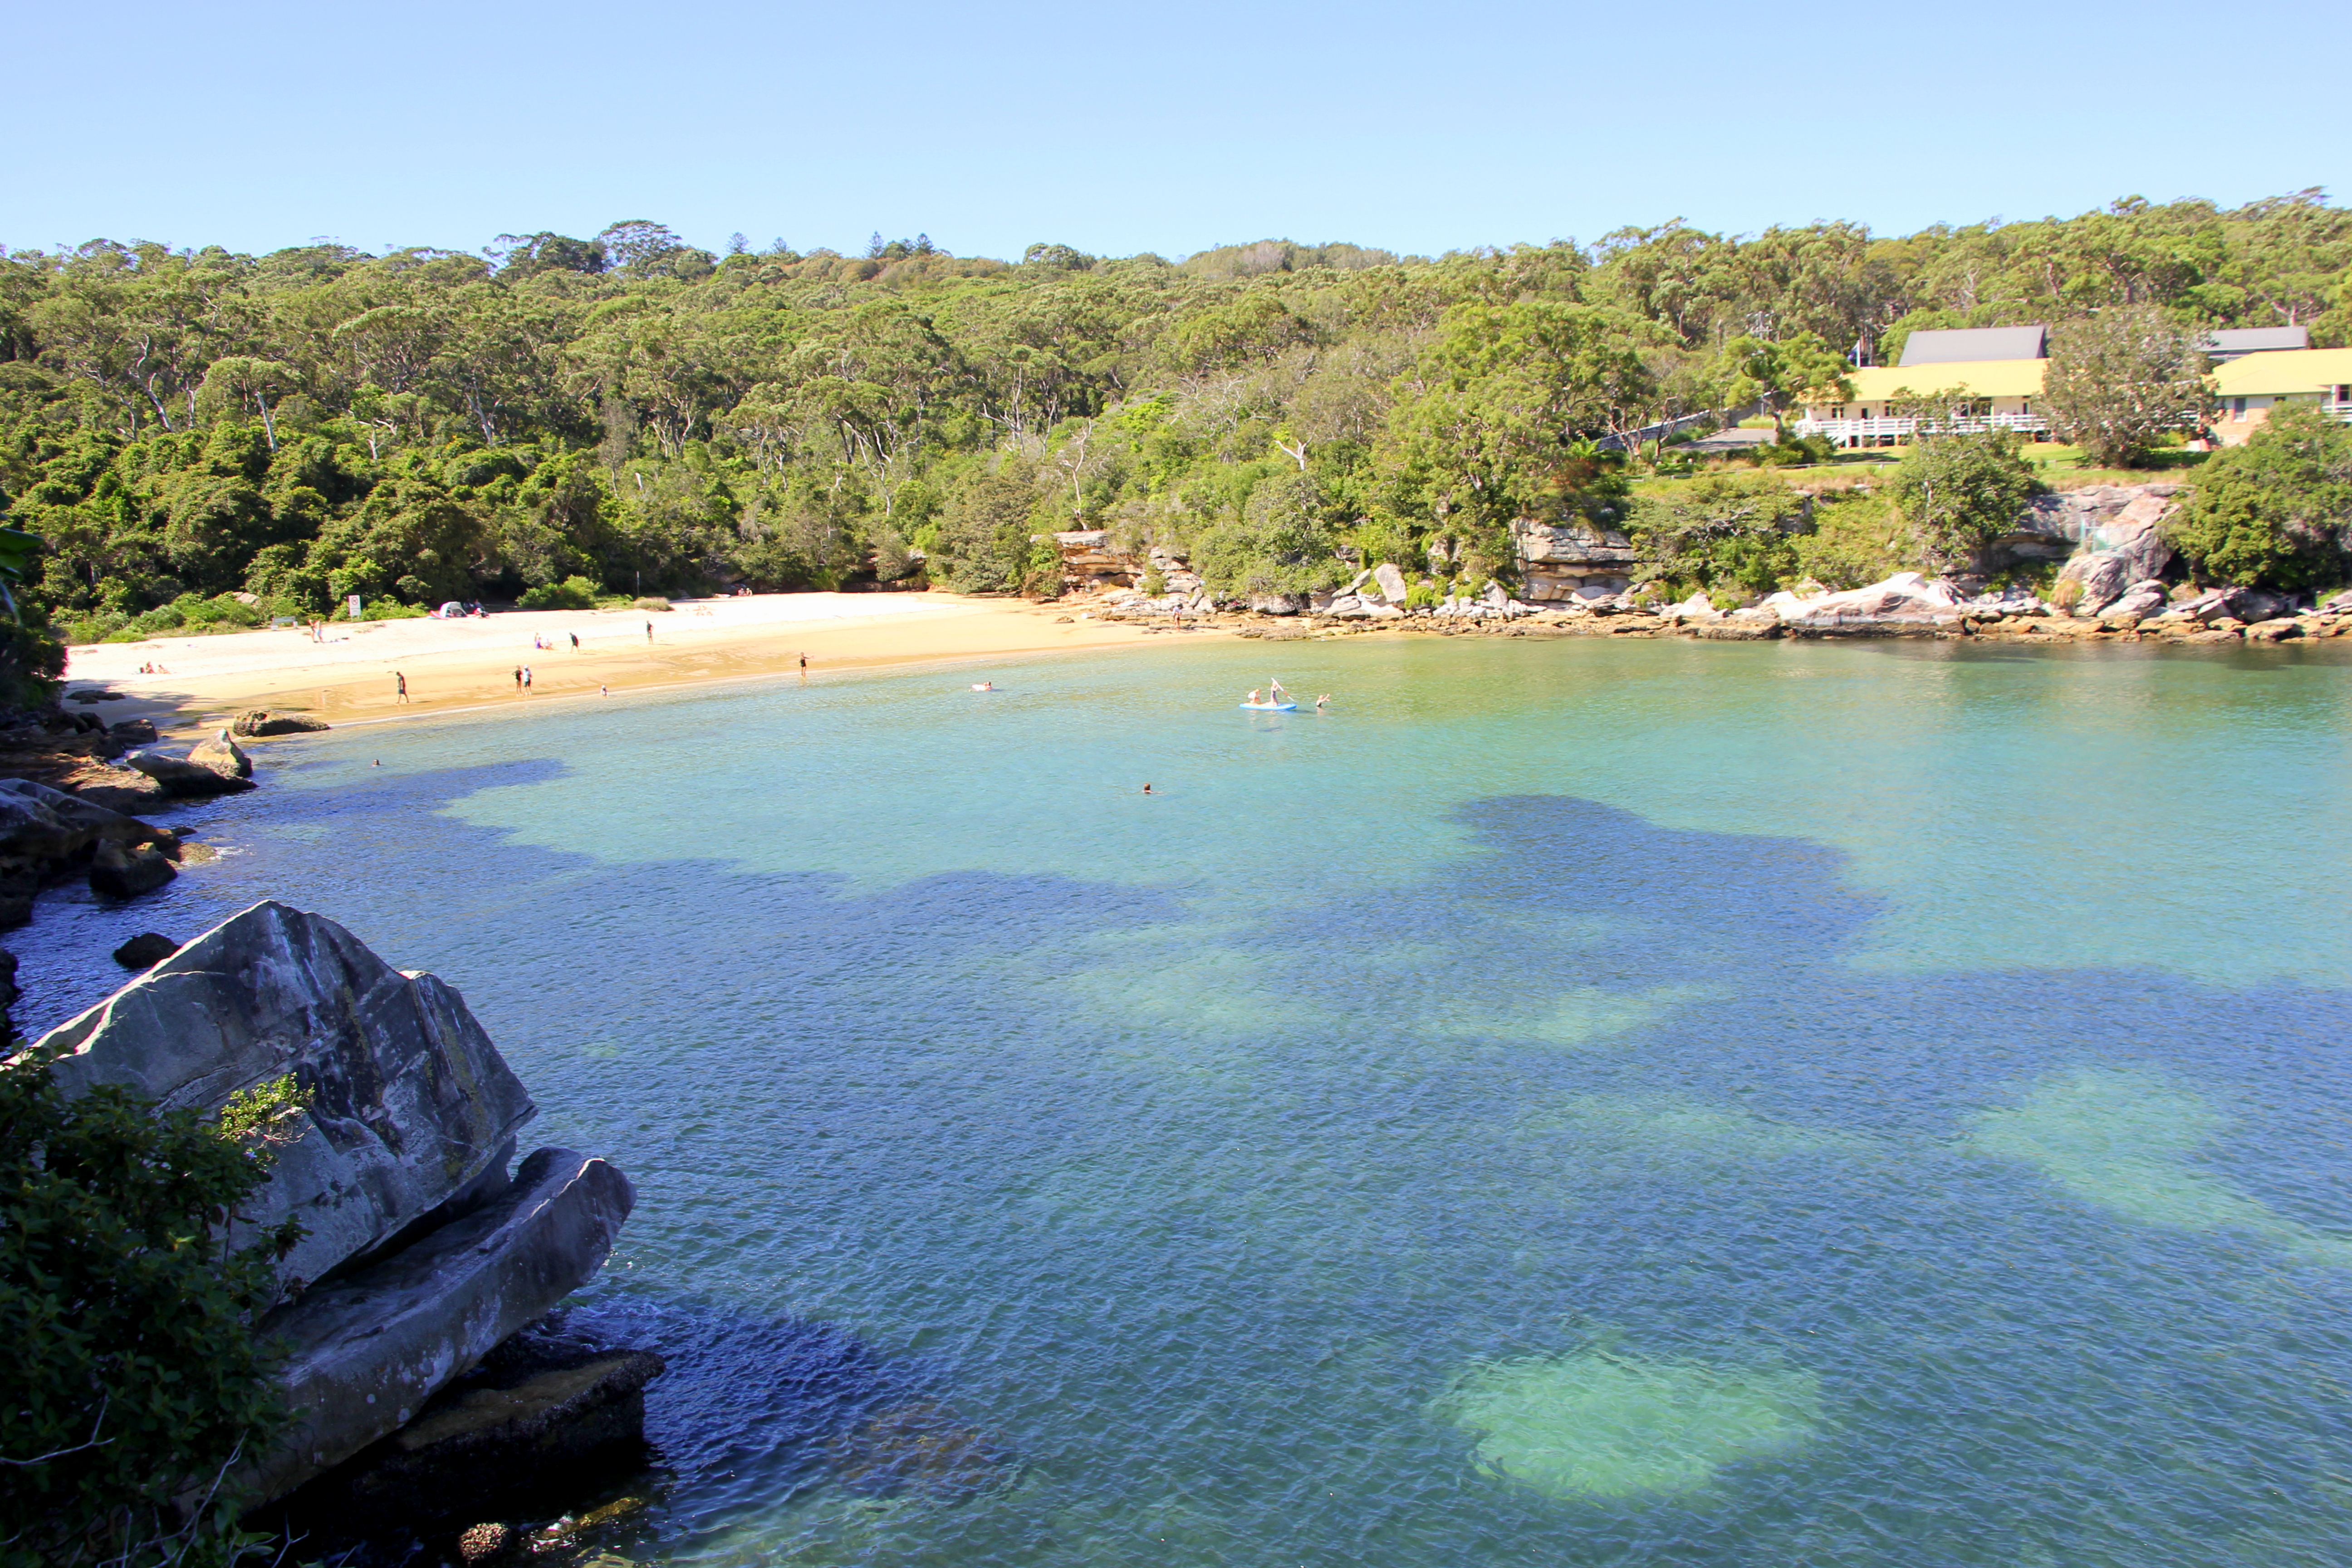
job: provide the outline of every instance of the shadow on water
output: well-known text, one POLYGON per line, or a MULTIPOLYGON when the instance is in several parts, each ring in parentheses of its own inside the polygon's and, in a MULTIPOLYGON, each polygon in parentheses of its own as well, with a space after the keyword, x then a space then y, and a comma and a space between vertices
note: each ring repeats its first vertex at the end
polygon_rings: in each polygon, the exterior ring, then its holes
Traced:
POLYGON ((264 893, 345 921, 392 960, 458 984, 544 1108, 537 1136, 607 1152, 637 1180, 641 1202, 611 1268, 576 1310, 670 1360, 647 1412, 670 1481, 645 1551, 674 1562, 1212 1563, 2327 1563, 2352 1552, 2352 1251, 2345 1240, 2346 994, 2291 985, 2246 994, 2126 969, 1890 975, 1845 962, 1879 911, 1820 844, 1674 829, 1586 799, 1514 795, 1464 807, 1468 852, 1404 889, 1321 873, 1275 910, 1217 920, 1176 893, 1057 877, 946 872, 866 892, 829 876, 749 874, 717 863, 728 821, 676 823, 678 858, 614 867, 516 843, 442 811, 473 790, 564 777, 534 762, 392 778, 371 789, 264 792, 211 819, 236 854, 126 910, 53 896, 20 942, 33 1012, 48 1024, 113 986, 106 950, 149 924, 184 937, 264 893))

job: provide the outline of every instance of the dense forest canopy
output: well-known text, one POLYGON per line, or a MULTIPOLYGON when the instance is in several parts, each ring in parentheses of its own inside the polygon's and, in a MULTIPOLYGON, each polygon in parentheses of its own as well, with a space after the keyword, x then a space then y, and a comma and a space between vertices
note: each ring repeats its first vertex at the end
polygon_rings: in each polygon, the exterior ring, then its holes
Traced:
POLYGON ((1514 518, 1610 515, 1622 500, 1592 443, 1665 416, 1761 395, 1855 350, 1885 362, 1912 328, 2068 321, 2116 306, 2154 306, 2185 325, 2308 324, 2318 345, 2352 342, 2352 215, 2313 190, 2236 208, 2127 200, 2078 217, 1878 235, 1842 222, 1726 237, 1674 223, 1600 238, 1412 258, 1349 245, 1262 241, 1171 261, 1037 244, 1015 262, 950 256, 924 238, 873 242, 865 254, 697 248, 654 222, 619 222, 594 237, 502 235, 480 254, 310 245, 258 257, 98 240, 67 252, 0 252, 0 502, 43 543, 29 597, 81 637, 245 593, 293 614, 353 595, 412 605, 496 596, 576 580, 617 592, 839 586, 904 580, 927 558, 934 580, 979 591, 1041 585, 1052 563, 1036 534, 1096 525, 1192 551, 1232 587, 1295 590, 1328 581, 1360 554, 1507 577, 1514 518))

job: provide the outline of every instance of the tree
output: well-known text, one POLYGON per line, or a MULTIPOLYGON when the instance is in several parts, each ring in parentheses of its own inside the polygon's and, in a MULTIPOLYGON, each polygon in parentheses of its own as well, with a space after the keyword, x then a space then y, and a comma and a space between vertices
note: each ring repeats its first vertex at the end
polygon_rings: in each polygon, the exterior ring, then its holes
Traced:
POLYGON ((2207 363, 2190 331, 2172 323, 2154 306, 2115 306, 2053 330, 2041 403, 2054 436, 2080 447, 2103 467, 2132 467, 2164 432, 2192 426, 2210 412, 2214 397, 2205 377, 2207 363))
POLYGON ((263 420, 267 442, 273 452, 277 447, 276 426, 271 409, 271 397, 291 389, 295 380, 288 366, 269 361, 244 355, 229 355, 215 361, 205 374, 203 389, 241 408, 250 405, 263 420))
POLYGON ((1843 402, 1853 394, 1844 358, 1811 331, 1801 331, 1777 342, 1748 335, 1733 338, 1719 351, 1712 370, 1719 404, 1729 408, 1759 402, 1773 417, 1777 437, 1782 430, 1787 407, 1811 394, 1821 401, 1843 402))
POLYGON ((2188 501, 2165 525, 2166 539, 2191 563, 2200 580, 2292 589, 2327 587, 2342 582, 2352 566, 2352 429, 2307 404, 2278 408, 2244 445, 2214 454, 2198 470, 2188 501))
POLYGON ((2042 489, 2032 470, 2019 453, 2020 438, 2012 432, 1997 430, 1976 434, 1929 435, 1913 441, 1897 465, 1890 487, 1898 513, 1910 525, 1929 564, 1942 571, 1977 566, 1990 544, 2012 531, 2032 497, 2042 489))
POLYGON ((233 1468, 283 1423, 265 1351, 250 1324, 279 1294, 275 1264, 300 1236, 293 1220, 240 1248, 227 1243, 229 1222, 267 1176, 278 1121, 303 1103, 290 1078, 235 1099, 211 1125, 188 1110, 163 1113, 110 1085, 68 1101, 37 1057, 0 1068, 0 1310, 11 1326, 11 1354, 0 1360, 0 1398, 7 1450, 0 1466, 0 1562, 138 1568, 228 1563, 237 1556, 233 1468))

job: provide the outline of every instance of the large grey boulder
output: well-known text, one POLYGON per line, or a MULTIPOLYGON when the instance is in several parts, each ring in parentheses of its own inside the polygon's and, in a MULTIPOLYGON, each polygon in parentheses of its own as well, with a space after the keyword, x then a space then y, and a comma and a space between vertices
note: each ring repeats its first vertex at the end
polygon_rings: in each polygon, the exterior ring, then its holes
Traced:
POLYGON ((407 1423, 439 1389, 593 1276, 600 1268, 634 1202, 627 1178, 606 1162, 560 1149, 541 1149, 524 1161, 509 1190, 492 1202, 363 1269, 311 1291, 262 1321, 260 1333, 283 1339, 290 1353, 280 1381, 295 1422, 284 1439, 246 1473, 262 1500, 279 1496, 407 1423))
POLYGON ((224 729, 212 740, 200 743, 188 752, 187 762, 229 777, 249 780, 253 771, 251 758, 235 742, 228 730, 224 729))
POLYGON ((337 922, 272 901, 256 905, 195 939, 110 998, 48 1034, 39 1045, 64 1053, 52 1069, 68 1094, 110 1082, 169 1108, 214 1109, 234 1093, 292 1073, 312 1097, 238 1233, 298 1217, 307 1233, 278 1268, 290 1290, 389 1242, 413 1223, 461 1211, 502 1190, 516 1133, 536 1108, 456 991, 430 975, 398 973, 337 922))
POLYGON ((155 750, 140 750, 131 752, 122 759, 124 765, 155 780, 169 795, 189 797, 237 792, 256 787, 250 778, 222 771, 155 750))
POLYGON ((1392 563, 1381 563, 1374 568, 1372 576, 1382 599, 1390 605, 1402 605, 1408 595, 1409 587, 1402 570, 1392 563))
MULTIPOLYGON (((2123 596, 2129 584, 2136 579, 2131 562, 2120 553, 2097 552, 2074 557, 2061 571, 2058 583, 2078 584, 2072 608, 2083 616, 2095 616, 2123 596)), ((2065 603, 2065 595, 2060 594, 2060 603, 2065 603)))

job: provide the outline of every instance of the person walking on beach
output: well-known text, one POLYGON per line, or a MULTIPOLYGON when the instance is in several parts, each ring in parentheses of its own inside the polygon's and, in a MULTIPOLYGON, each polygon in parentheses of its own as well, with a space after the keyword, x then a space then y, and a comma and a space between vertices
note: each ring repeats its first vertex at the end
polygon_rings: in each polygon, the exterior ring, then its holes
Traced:
POLYGON ((572 647, 576 650, 580 647, 580 640, 576 632, 570 634, 572 647))
POLYGON ((654 632, 653 624, 648 620, 646 624, 646 634, 649 644, 654 640, 654 632))
POLYGON ((527 696, 531 689, 533 679, 533 674, 530 667, 523 666, 521 671, 521 679, 524 691, 527 696))
POLYGON ((800 654, 798 658, 799 668, 802 673, 805 674, 808 668, 808 657, 804 651, 800 654))
POLYGON ((403 673, 395 670, 396 704, 407 704, 410 700, 407 686, 403 673))
POLYGON ((513 676, 516 689, 519 695, 523 688, 524 679, 524 671, 522 667, 519 666, 514 668, 513 676))

